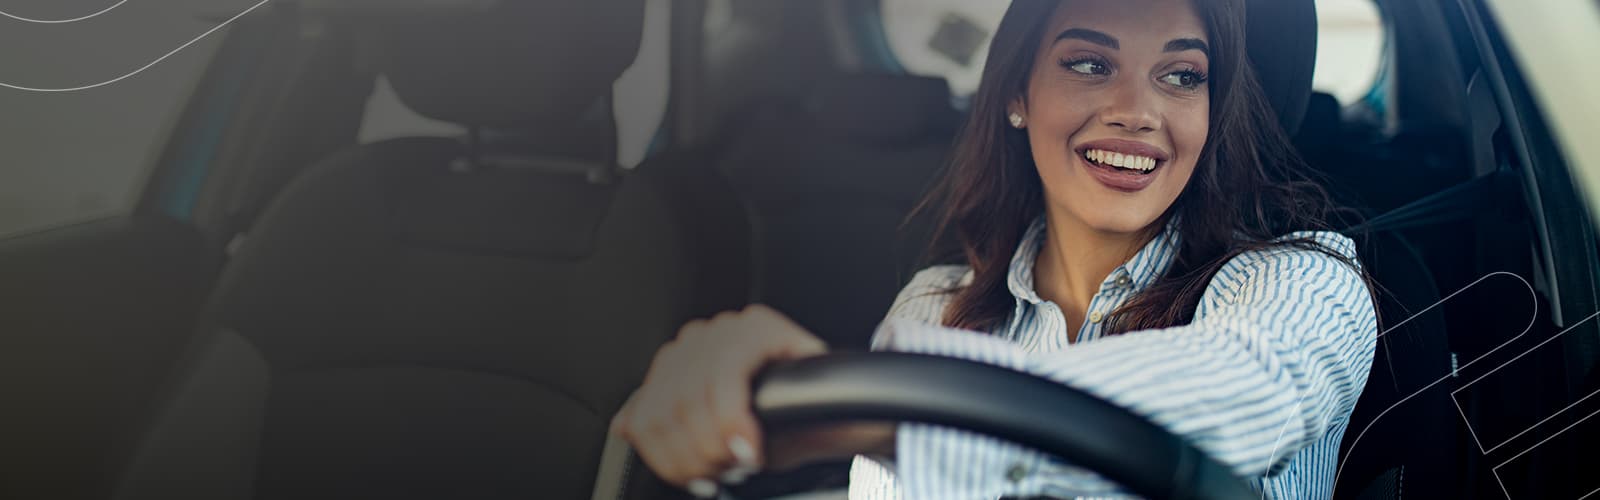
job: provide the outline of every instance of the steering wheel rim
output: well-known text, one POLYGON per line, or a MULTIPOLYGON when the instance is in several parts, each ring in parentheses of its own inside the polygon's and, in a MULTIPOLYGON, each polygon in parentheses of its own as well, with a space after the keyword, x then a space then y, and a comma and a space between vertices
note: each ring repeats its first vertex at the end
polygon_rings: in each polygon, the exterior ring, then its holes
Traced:
POLYGON ((774 430, 853 421, 913 421, 959 428, 1023 444, 1093 471, 1151 500, 1230 500, 1256 497, 1256 493, 1224 466, 1175 435, 1136 414, 1076 389, 1023 372, 960 359, 916 354, 879 352, 834 354, 770 366, 756 377, 753 400, 755 414, 764 429, 774 430), (1090 425, 1051 425, 1064 419, 1094 423, 1090 425))

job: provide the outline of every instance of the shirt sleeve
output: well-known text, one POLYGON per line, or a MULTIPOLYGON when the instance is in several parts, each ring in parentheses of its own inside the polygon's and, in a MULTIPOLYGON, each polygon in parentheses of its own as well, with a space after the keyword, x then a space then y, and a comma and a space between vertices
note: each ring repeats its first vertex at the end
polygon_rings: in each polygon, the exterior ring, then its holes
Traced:
MULTIPOLYGON (((1243 477, 1261 477, 1282 469, 1292 455, 1347 421, 1365 383, 1374 353, 1377 331, 1375 308, 1362 276, 1339 260, 1316 251, 1283 248, 1245 254, 1229 262, 1209 284, 1193 322, 1184 326, 1126 333, 1086 343, 1055 353, 1028 353, 1016 345, 990 335, 938 327, 933 323, 891 318, 878 331, 878 349, 958 357, 1021 370, 1072 386, 1140 414, 1187 440, 1243 477)), ((992 438, 938 426, 905 423, 898 430, 896 475, 906 498, 986 498, 1039 495, 1040 482, 1027 479, 1049 459, 1037 452, 992 438)), ((1327 244, 1353 258, 1354 245, 1342 237, 1327 244)))

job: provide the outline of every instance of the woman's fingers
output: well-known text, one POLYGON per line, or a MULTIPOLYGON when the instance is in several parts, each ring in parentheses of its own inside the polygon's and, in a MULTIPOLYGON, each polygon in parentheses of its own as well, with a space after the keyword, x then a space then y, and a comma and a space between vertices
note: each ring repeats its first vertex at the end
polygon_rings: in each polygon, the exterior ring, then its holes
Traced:
POLYGON ((825 344, 781 314, 762 306, 752 306, 742 311, 719 314, 715 318, 687 323, 676 338, 659 350, 642 384, 618 413, 613 428, 662 479, 703 496, 716 494, 716 481, 738 483, 763 466, 762 433, 750 409, 750 383, 753 375, 769 362, 826 353, 825 344))
POLYGON ((762 466, 761 450, 762 434, 750 410, 749 385, 742 377, 726 377, 717 380, 708 388, 707 399, 713 425, 710 445, 716 447, 729 464, 720 477, 725 483, 739 484, 749 476, 759 471, 762 466))
MULTIPOLYGON (((691 368, 681 368, 653 371, 645 386, 641 387, 618 414, 619 435, 631 443, 641 459, 665 481, 686 489, 694 479, 716 479, 733 460, 726 448, 715 443, 719 441, 716 418, 705 395, 706 381, 715 375, 691 368)), ((669 352, 664 356, 675 356, 669 352)))
POLYGON ((670 454, 670 473, 662 478, 680 486, 687 486, 692 482, 713 477, 717 474, 717 468, 705 459, 700 439, 686 429, 687 425, 682 419, 692 417, 693 413, 685 412, 685 414, 674 421, 678 424, 674 430, 660 437, 664 444, 663 448, 670 454))
POLYGON ((621 425, 623 437, 632 445, 636 454, 664 481, 682 487, 694 479, 708 476, 714 470, 703 462, 698 443, 686 430, 686 422, 694 418, 696 410, 682 407, 679 403, 683 398, 664 397, 658 396, 638 399, 621 425))
POLYGON ((721 425, 711 407, 712 403, 707 397, 687 400, 684 404, 686 408, 681 412, 679 425, 682 437, 686 438, 695 453, 694 476, 711 478, 719 476, 733 461, 720 429, 721 425))

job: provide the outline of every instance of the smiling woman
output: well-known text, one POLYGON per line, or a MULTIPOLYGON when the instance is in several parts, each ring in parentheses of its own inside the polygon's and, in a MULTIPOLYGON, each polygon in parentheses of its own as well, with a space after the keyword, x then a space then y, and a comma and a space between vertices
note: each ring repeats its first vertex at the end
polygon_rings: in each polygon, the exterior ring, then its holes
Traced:
MULTIPOLYGON (((1016 0, 1001 19, 944 182, 923 205, 960 244, 965 263, 924 269, 903 289, 872 343, 874 349, 964 358, 1032 373, 1127 408, 1195 444, 1256 485, 1269 498, 1314 498, 1331 494, 1340 439, 1371 366, 1377 329, 1374 301, 1351 240, 1328 230, 1333 205, 1296 157, 1247 59, 1243 2, 1238 0, 1016 0)), ((757 307, 689 324, 657 356, 644 384, 621 410, 612 425, 662 477, 705 497, 716 493, 713 477, 737 483, 762 463, 762 432, 748 413, 749 377, 768 363, 825 353, 816 336, 768 308, 757 307)), ((1129 494, 1102 478, 1015 445, 936 425, 906 424, 813 431, 809 439, 777 441, 860 453, 851 472, 851 498, 976 498, 1129 494)), ((775 445, 767 463, 786 464, 808 451, 775 445)))

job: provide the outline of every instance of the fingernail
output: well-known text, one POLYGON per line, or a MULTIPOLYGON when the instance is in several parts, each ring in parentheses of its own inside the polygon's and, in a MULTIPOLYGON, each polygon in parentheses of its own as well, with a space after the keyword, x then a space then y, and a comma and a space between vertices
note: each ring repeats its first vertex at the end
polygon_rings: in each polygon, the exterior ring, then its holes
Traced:
POLYGON ((732 468, 723 473, 721 477, 722 483, 730 485, 738 485, 743 483, 750 476, 756 472, 752 467, 740 465, 732 468))
POLYGON ((689 481, 686 486, 688 491, 693 495, 699 498, 714 498, 718 495, 719 487, 712 481, 705 479, 695 479, 689 481))
POLYGON ((753 469, 757 466, 757 458, 753 446, 743 436, 735 436, 729 439, 728 448, 740 465, 746 468, 753 469))

